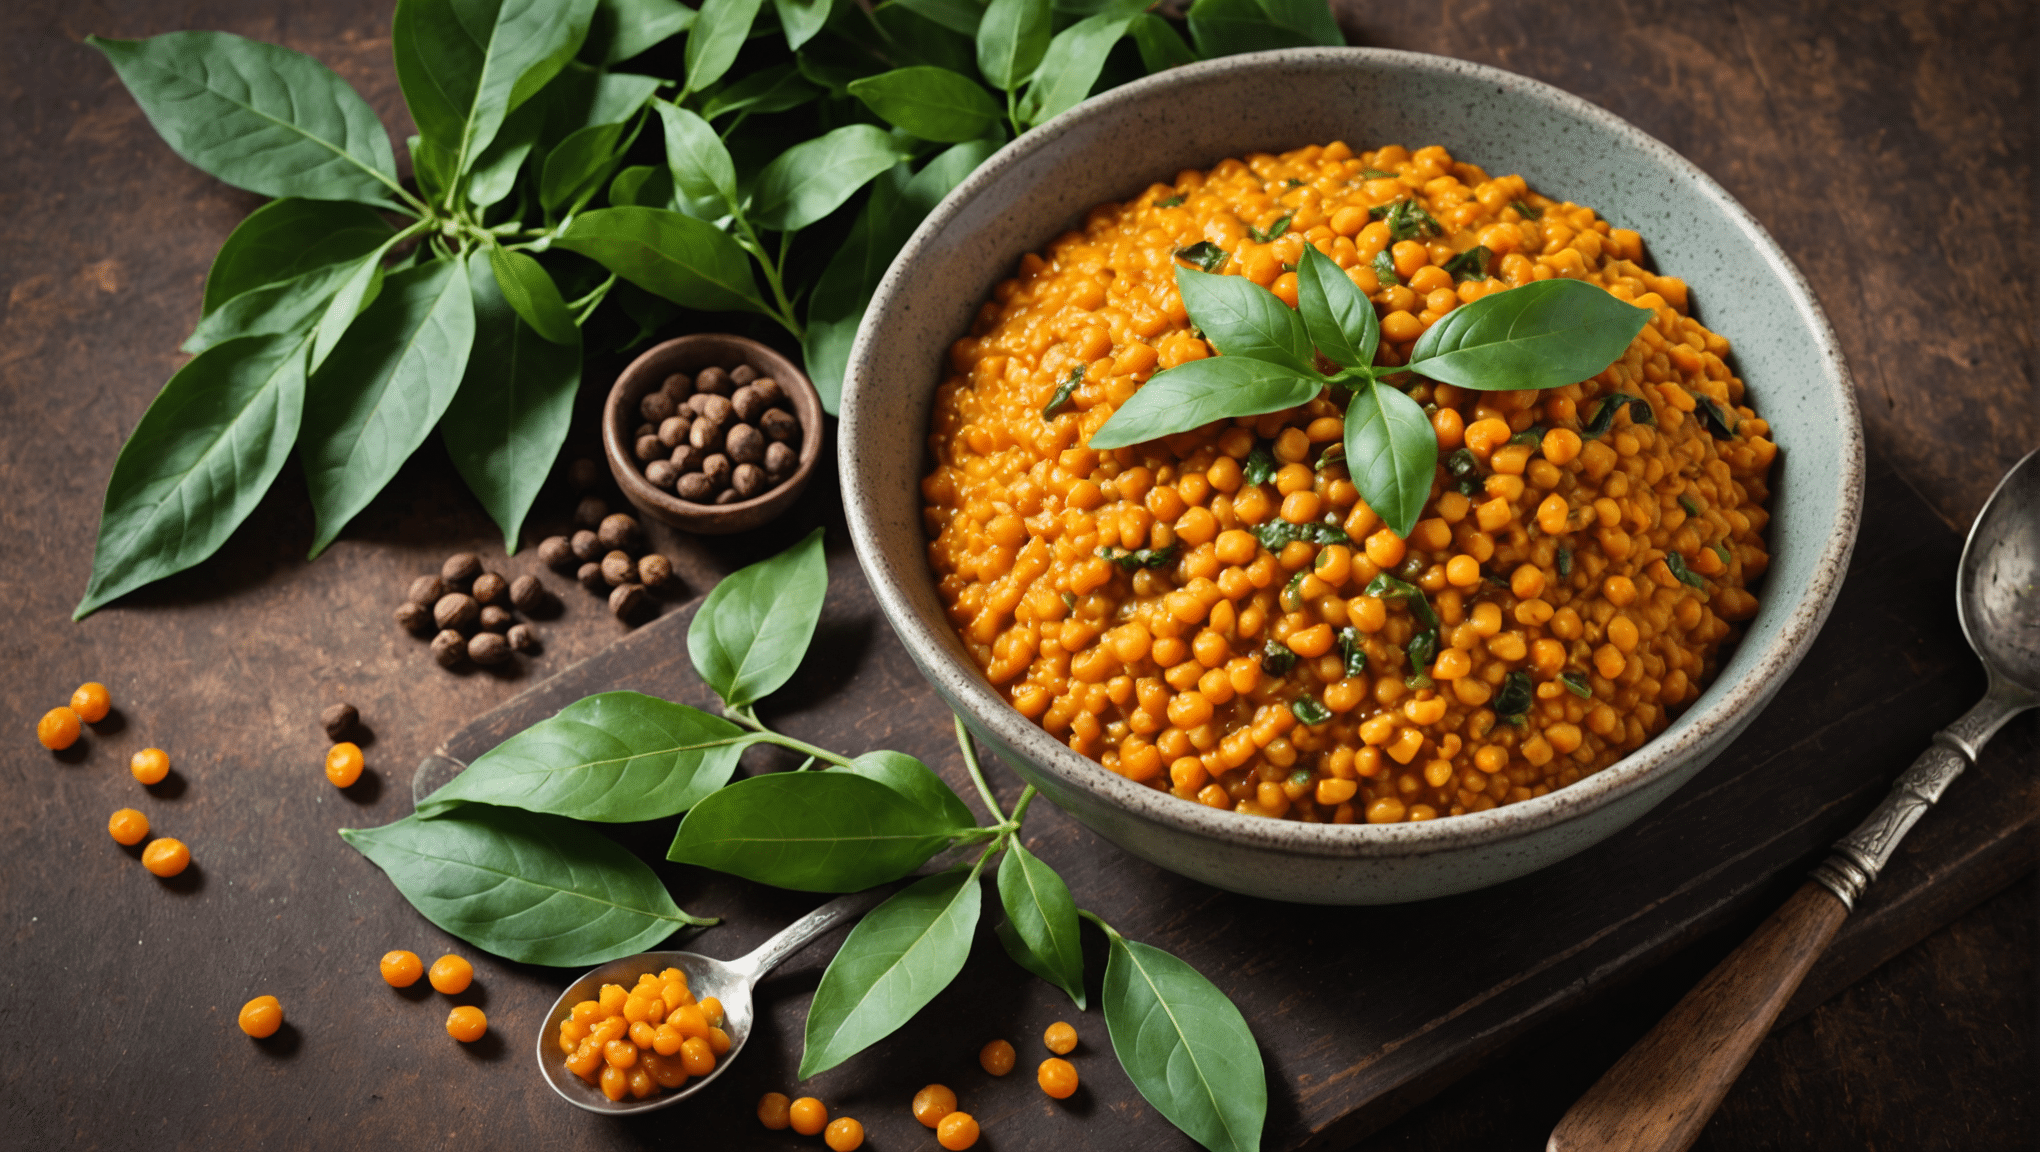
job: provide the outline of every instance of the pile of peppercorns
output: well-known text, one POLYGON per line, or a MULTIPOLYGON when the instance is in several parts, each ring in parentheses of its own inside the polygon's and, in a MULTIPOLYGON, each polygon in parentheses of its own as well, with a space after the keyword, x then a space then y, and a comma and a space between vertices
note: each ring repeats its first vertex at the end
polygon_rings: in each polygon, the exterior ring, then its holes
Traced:
POLYGON ((437 575, 419 576, 411 585, 404 603, 396 609, 396 619, 405 629, 419 636, 431 635, 431 653, 440 665, 451 668, 466 660, 485 666, 502 664, 512 659, 513 651, 532 653, 540 646, 532 625, 518 621, 512 610, 529 615, 550 603, 551 595, 535 576, 525 575, 508 582, 498 573, 485 571, 477 554, 464 552, 448 557, 437 575))
POLYGON ((778 382, 741 363, 732 369, 710 366, 691 377, 681 372, 667 376, 661 387, 642 398, 639 411, 645 421, 633 434, 633 452, 650 484, 692 503, 721 505, 754 498, 785 482, 796 471, 802 428, 778 382))
POLYGON ((597 496, 583 499, 576 511, 576 522, 583 525, 571 537, 553 536, 541 541, 538 550, 541 561, 559 571, 574 571, 579 582, 592 593, 607 596, 611 610, 619 619, 629 622, 650 606, 650 593, 676 585, 670 560, 654 551, 633 555, 642 549, 642 530, 636 519, 625 513, 608 513, 606 504, 597 496))

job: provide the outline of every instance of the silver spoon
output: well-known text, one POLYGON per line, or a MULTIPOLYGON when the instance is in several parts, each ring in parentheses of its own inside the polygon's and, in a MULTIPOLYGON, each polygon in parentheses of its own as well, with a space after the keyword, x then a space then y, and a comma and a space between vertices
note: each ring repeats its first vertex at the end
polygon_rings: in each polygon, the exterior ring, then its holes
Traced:
POLYGON ((1679 1152, 1690 1147, 1798 985, 1853 908, 1854 901, 1892 857, 1900 840, 2011 717, 2040 703, 2040 496, 2040 451, 2025 456, 2000 482, 1970 531, 1958 569, 1958 614, 1965 637, 1989 673, 1985 698, 1933 738, 1932 746, 1899 776, 1886 800, 1815 869, 1809 881, 1696 987, 1565 1114, 1548 1140, 1547 1152, 1679 1152))
POLYGON ((654 951, 614 960, 590 970, 565 989, 552 1008, 537 1038, 536 1053, 541 1073, 562 1098, 587 1111, 614 1115, 638 1114, 663 1108, 687 1097, 718 1078, 742 1051, 754 1024, 752 990, 758 980, 821 933, 874 907, 891 893, 890 887, 839 897, 801 917, 746 956, 727 962, 690 952, 654 951), (629 990, 644 972, 658 973, 671 966, 686 973, 689 988, 698 999, 713 996, 721 1002, 730 1046, 708 1075, 689 1079, 684 1086, 642 1099, 609 1100, 596 1085, 585 1082, 567 1068, 557 1042, 560 1024, 567 1019, 575 1002, 597 998, 601 985, 615 983, 629 990))

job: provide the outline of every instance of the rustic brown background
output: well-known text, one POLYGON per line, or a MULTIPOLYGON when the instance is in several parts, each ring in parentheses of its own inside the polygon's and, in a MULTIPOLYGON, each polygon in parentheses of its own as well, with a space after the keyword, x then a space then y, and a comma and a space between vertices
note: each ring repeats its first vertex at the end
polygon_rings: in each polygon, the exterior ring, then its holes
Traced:
MULTIPOLYGON (((433 443, 317 564, 303 562, 311 521, 294 466, 218 559, 73 626, 67 616, 85 584, 101 489, 120 442, 176 365, 212 251, 257 199, 218 184, 171 155, 83 37, 219 27, 315 54, 364 91, 400 139, 407 132, 388 55, 386 0, 93 4, 31 0, 0 10, 0 479, 8 488, 0 604, 10 609, 0 704, 18 736, 0 744, 0 913, 7 917, 0 987, 0 1143, 91 1147, 314 1146, 669 1143, 684 1131, 685 1109, 668 1127, 602 1128, 540 1095, 510 1021, 545 1007, 558 981, 477 955, 481 1001, 516 1041, 458 1050, 442 1035, 437 999, 392 996, 373 979, 374 957, 393 946, 433 955, 448 944, 331 832, 408 812, 410 767, 458 726, 616 639, 621 629, 570 588, 564 617, 542 624, 549 648, 520 675, 443 675, 387 619, 397 589, 458 542, 514 573, 537 567, 528 553, 506 561, 487 521, 433 443), (51 758, 26 741, 33 719, 88 677, 109 683, 120 711, 72 756, 51 758), (343 697, 359 704, 373 731, 370 780, 342 795, 319 779, 318 708, 343 697), (104 837, 105 814, 127 804, 193 845, 197 866, 177 883, 158 884, 104 837), (231 1025, 238 1004, 263 990, 282 996, 293 1022, 279 1040, 255 1049, 231 1025), (123 771, 127 754, 150 743, 170 749, 177 775, 146 794, 123 771)), ((1357 4, 1344 12, 1354 42, 1435 52, 1497 64, 1577 92, 1656 134, 1717 178, 1767 225, 1816 285, 1856 372, 1875 466, 1922 497, 1950 530, 1967 524, 2001 470, 2040 441, 2033 344, 2034 19, 2029 5, 1357 4)), ((2035 884, 2028 876, 1772 1037, 1708 1131, 1703 1147, 1989 1148, 2030 1146, 2036 1122, 2035 884)), ((1748 924, 1739 920, 1635 981, 1539 1030, 1363 1143, 1370 1148, 1536 1147, 1562 1108, 1748 924)), ((706 550, 672 545, 695 592, 761 545, 706 550)), ((550 494, 534 526, 557 526, 565 498, 550 494)), ((1012 1132, 987 1147, 1036 1147, 1012 1132)))

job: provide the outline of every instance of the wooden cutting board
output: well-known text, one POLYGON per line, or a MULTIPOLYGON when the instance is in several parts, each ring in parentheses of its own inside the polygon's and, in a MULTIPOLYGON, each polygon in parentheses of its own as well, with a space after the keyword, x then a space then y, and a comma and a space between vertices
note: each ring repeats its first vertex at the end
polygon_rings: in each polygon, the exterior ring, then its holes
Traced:
MULTIPOLYGON (((1961 541, 1889 470, 1870 478, 1867 515, 1844 591, 1812 653, 1742 739, 1672 798, 1622 833, 1549 869, 1488 890, 1398 908, 1325 908, 1272 903, 1209 889, 1130 856, 1044 802, 1030 811, 1026 843, 1066 877, 1077 899, 1132 937, 1166 948, 1196 966, 1239 1004, 1262 1047, 1268 1075, 1267 1149, 1341 1147, 1441 1089, 1523 1033, 1648 967, 1714 927, 1749 920, 1784 898, 1830 843, 1864 816, 1932 734, 1979 697, 1985 680, 1958 631, 1951 588, 1961 541)), ((807 1002, 842 933, 825 936, 759 986, 760 1027, 737 1067, 686 1106, 586 1132, 596 1146, 628 1146, 685 1133, 723 1147, 812 1148, 814 1141, 762 1130, 751 1111, 764 1091, 812 1094, 865 1123, 873 1149, 932 1148, 931 1134, 907 1114, 909 1096, 925 1082, 948 1083, 985 1128, 984 1149, 1111 1148, 1116 1152, 1193 1147, 1144 1102, 1116 1065, 1097 1009, 1080 1015, 1063 995, 1010 963, 995 940, 989 911, 966 972, 913 1022, 876 1047, 801 1086, 794 1081, 807 1002), (1068 1101, 1052 1102, 1031 1083, 1043 1028, 1061 1018, 1077 1025, 1082 1089, 1068 1101), (976 1049, 997 1036, 1011 1040, 1022 1056, 1017 1072, 996 1080, 977 1068, 976 1049)), ((2032 772, 2040 731, 2031 714, 2013 723, 1911 836, 1786 1014, 1800 1014, 2032 867, 2040 852, 2040 781, 2032 772)), ((831 591, 815 644, 796 678, 759 709, 774 728, 849 753, 889 747, 921 757, 975 805, 943 704, 914 668, 865 586, 833 502, 810 496, 797 515, 743 543, 762 557, 818 522, 829 525, 831 591)), ((625 688, 713 708, 685 653, 685 635, 697 598, 460 729, 419 770, 424 785, 583 695, 625 688)), ((617 838, 654 863, 684 908, 724 919, 683 946, 726 958, 745 952, 822 898, 770 889, 662 860, 675 820, 613 828, 617 838)), ((792 757, 767 747, 746 753, 745 772, 792 768, 792 757)), ((1103 969, 1102 937, 1085 929, 1093 998, 1103 969)), ((994 761, 994 785, 1009 806, 1021 785, 994 761)), ((575 974, 532 968, 533 977, 562 987, 575 974)))

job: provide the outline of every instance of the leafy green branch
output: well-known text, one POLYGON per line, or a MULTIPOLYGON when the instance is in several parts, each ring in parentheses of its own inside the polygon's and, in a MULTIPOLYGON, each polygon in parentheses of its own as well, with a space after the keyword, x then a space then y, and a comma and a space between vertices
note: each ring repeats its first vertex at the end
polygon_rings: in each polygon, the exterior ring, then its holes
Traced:
POLYGON ((800 1070, 803 1079, 840 1064, 904 1026, 963 970, 983 914, 982 878, 992 870, 1002 916, 994 931, 1009 957, 1089 1010, 1081 922, 1088 918, 1104 932, 1108 958, 1101 1000, 1114 1050, 1135 1086, 1164 1116, 1211 1150, 1257 1149, 1266 1106, 1265 1071, 1251 1032, 1226 996, 1184 961, 1124 936, 1094 913, 1080 910, 1061 875, 1022 844, 1023 823, 1039 792, 1027 785, 1007 812, 1000 803, 960 716, 954 722, 959 752, 988 818, 982 821, 941 777, 914 756, 883 750, 847 757, 768 729, 752 706, 789 682, 812 642, 827 590, 819 530, 779 555, 727 577, 696 611, 687 642, 697 672, 722 701, 726 717, 631 692, 608 692, 579 701, 489 750, 395 825, 343 832, 429 920, 482 948, 527 963, 590 965, 650 948, 680 926, 713 923, 678 910, 647 866, 585 823, 652 819, 684 812, 666 857, 779 887, 818 892, 854 892, 907 879, 947 850, 967 848, 967 859, 908 884, 864 916, 830 961, 809 1007, 800 1070), (770 772, 730 782, 743 747, 776 744, 827 764, 819 771, 770 772))

